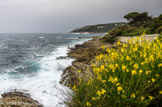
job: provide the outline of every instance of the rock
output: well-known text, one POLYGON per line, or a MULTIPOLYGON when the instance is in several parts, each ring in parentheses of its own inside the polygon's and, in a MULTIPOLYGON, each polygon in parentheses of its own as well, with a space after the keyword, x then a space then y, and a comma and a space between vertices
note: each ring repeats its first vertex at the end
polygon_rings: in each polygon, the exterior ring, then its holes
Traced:
POLYGON ((7 92, 9 93, 5 93, 0 96, 4 97, 0 99, 0 107, 43 107, 43 105, 42 105, 37 101, 31 98, 29 94, 27 94, 20 92, 7 92))
POLYGON ((55 59, 59 60, 64 59, 68 59, 68 57, 66 56, 62 56, 58 57, 55 59))
POLYGON ((102 50, 101 49, 102 41, 99 39, 103 37, 102 36, 98 36, 100 37, 93 37, 93 39, 80 45, 76 45, 74 49, 71 49, 69 53, 68 52, 68 57, 73 58, 76 60, 74 61, 73 61, 72 65, 68 67, 65 69, 64 69, 60 83, 65 85, 67 86, 72 85, 70 86, 76 85, 80 83, 79 80, 82 79, 83 81, 87 79, 89 79, 89 77, 93 76, 93 73, 90 66, 94 61, 95 57, 100 54, 102 50), (78 72, 79 70, 81 71, 80 73, 78 72))

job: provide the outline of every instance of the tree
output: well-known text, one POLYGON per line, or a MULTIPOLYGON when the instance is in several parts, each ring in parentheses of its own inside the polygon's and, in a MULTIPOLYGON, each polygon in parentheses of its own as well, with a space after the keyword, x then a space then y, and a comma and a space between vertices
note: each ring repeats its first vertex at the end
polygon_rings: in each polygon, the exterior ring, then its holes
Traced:
POLYGON ((148 16, 148 12, 139 13, 137 12, 132 12, 130 13, 129 13, 123 17, 128 20, 130 25, 133 25, 138 27, 143 24, 147 21, 152 19, 152 17, 150 16, 148 16))
POLYGON ((154 18, 150 26, 148 26, 152 29, 151 30, 150 29, 151 33, 161 33, 162 31, 162 14, 160 15, 159 16, 159 17, 154 18))

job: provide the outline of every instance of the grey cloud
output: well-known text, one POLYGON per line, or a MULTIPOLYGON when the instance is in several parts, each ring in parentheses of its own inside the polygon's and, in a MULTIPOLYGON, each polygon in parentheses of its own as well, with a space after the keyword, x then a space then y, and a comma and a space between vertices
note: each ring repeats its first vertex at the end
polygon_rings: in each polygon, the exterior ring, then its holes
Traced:
POLYGON ((146 11, 149 12, 149 15, 157 16, 161 14, 162 14, 162 10, 161 3, 162 5, 162 0, 0 0, 0 32, 55 32, 67 32, 77 27, 82 27, 80 26, 102 23, 117 22, 122 21, 126 21, 122 17, 126 14, 133 11, 137 11, 142 12, 146 11))

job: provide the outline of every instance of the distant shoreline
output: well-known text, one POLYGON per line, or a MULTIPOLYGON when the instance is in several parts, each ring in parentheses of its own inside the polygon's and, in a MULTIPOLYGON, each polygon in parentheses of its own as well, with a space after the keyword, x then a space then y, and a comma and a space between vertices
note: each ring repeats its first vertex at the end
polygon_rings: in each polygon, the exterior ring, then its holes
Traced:
POLYGON ((106 33, 94 32, 70 32, 67 34, 108 34, 105 32, 106 33))

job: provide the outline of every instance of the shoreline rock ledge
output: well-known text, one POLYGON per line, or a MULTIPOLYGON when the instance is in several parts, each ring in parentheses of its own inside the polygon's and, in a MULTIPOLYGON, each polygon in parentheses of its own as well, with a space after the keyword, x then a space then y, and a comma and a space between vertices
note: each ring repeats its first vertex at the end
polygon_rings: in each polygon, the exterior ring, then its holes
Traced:
POLYGON ((43 105, 42 105, 37 101, 31 98, 29 94, 27 94, 20 92, 7 92, 9 93, 5 93, 1 95, 3 98, 0 98, 0 107, 43 107, 43 105))
POLYGON ((60 83, 66 86, 71 86, 76 85, 78 84, 80 80, 84 80, 83 81, 87 79, 93 75, 93 73, 91 69, 91 65, 95 62, 95 57, 100 54, 101 50, 101 45, 103 45, 102 41, 100 39, 104 36, 96 36, 91 38, 93 38, 93 39, 83 43, 84 44, 79 45, 75 45, 75 47, 69 50, 68 57, 75 59, 72 63, 72 65, 64 69, 63 72, 62 77, 60 83))

